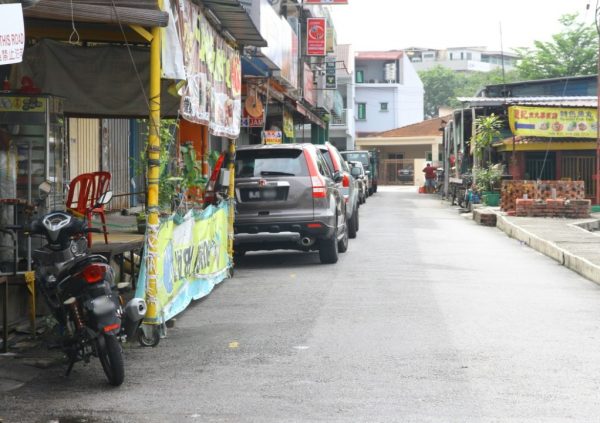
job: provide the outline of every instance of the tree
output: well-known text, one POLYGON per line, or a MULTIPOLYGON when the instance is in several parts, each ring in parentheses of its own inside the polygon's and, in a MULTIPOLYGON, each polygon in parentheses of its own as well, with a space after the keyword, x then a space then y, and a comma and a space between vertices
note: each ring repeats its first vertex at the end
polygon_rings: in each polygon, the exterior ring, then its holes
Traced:
POLYGON ((454 108, 460 107, 460 103, 456 97, 470 97, 475 96, 480 89, 487 85, 494 84, 499 84, 503 82, 513 82, 519 79, 519 75, 515 71, 507 72, 503 75, 501 68, 486 72, 463 73, 439 66, 432 68, 418 73, 423 83, 425 92, 424 99, 424 113, 427 118, 432 118, 438 115, 439 108, 444 106, 454 108))
POLYGON ((515 50, 522 58, 516 66, 523 80, 595 74, 597 70, 598 48, 598 36, 595 26, 578 21, 578 14, 565 14, 558 20, 564 27, 561 32, 552 36, 552 41, 547 42, 541 41, 534 41, 534 48, 520 48, 515 50))

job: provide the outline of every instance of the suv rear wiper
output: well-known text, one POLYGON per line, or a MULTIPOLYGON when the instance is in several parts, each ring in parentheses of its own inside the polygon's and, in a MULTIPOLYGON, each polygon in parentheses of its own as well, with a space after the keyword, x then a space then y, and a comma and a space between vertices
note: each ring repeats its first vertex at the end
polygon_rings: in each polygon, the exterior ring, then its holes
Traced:
POLYGON ((291 173, 276 171, 261 171, 261 175, 265 175, 265 176, 269 175, 274 176, 296 176, 295 174, 291 173))

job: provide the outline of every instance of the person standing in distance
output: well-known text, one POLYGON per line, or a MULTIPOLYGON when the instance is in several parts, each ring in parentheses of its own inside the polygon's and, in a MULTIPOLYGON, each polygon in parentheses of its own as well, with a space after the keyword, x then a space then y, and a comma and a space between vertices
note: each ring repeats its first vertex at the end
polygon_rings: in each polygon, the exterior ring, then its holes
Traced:
POLYGON ((425 188, 427 193, 433 193, 435 189, 436 173, 436 167, 430 165, 432 164, 428 163, 427 163, 426 167, 422 170, 425 175, 425 188))

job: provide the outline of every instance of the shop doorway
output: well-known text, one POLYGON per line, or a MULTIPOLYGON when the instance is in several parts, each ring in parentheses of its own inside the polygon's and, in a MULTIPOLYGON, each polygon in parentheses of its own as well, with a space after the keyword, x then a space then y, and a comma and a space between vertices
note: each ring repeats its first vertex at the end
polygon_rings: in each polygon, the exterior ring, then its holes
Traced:
POLYGON ((527 153, 525 171, 525 180, 556 180, 557 177, 556 172, 556 156, 555 152, 549 152, 546 154, 545 152, 527 153))
POLYGON ((585 185, 585 191, 586 197, 595 198, 595 182, 593 176, 595 172, 595 156, 581 154, 579 155, 564 155, 562 158, 562 177, 571 179, 572 180, 583 180, 585 185))

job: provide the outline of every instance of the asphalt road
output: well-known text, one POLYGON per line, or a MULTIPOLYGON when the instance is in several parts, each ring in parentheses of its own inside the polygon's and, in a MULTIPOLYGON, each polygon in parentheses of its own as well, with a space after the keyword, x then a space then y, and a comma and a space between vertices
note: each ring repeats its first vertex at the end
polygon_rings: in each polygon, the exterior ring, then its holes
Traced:
POLYGON ((419 195, 405 188, 380 191, 361 208, 361 224, 358 237, 336 265, 320 265, 317 254, 289 253, 250 254, 240 261, 235 278, 225 281, 209 297, 188 309, 156 349, 126 348, 126 381, 120 389, 108 388, 98 362, 76 366, 70 378, 64 379, 60 368, 49 369, 27 385, 0 397, 0 416, 7 422, 291 422, 549 422, 562 421, 597 422, 600 418, 600 288, 495 229, 476 225, 433 196, 419 195))

